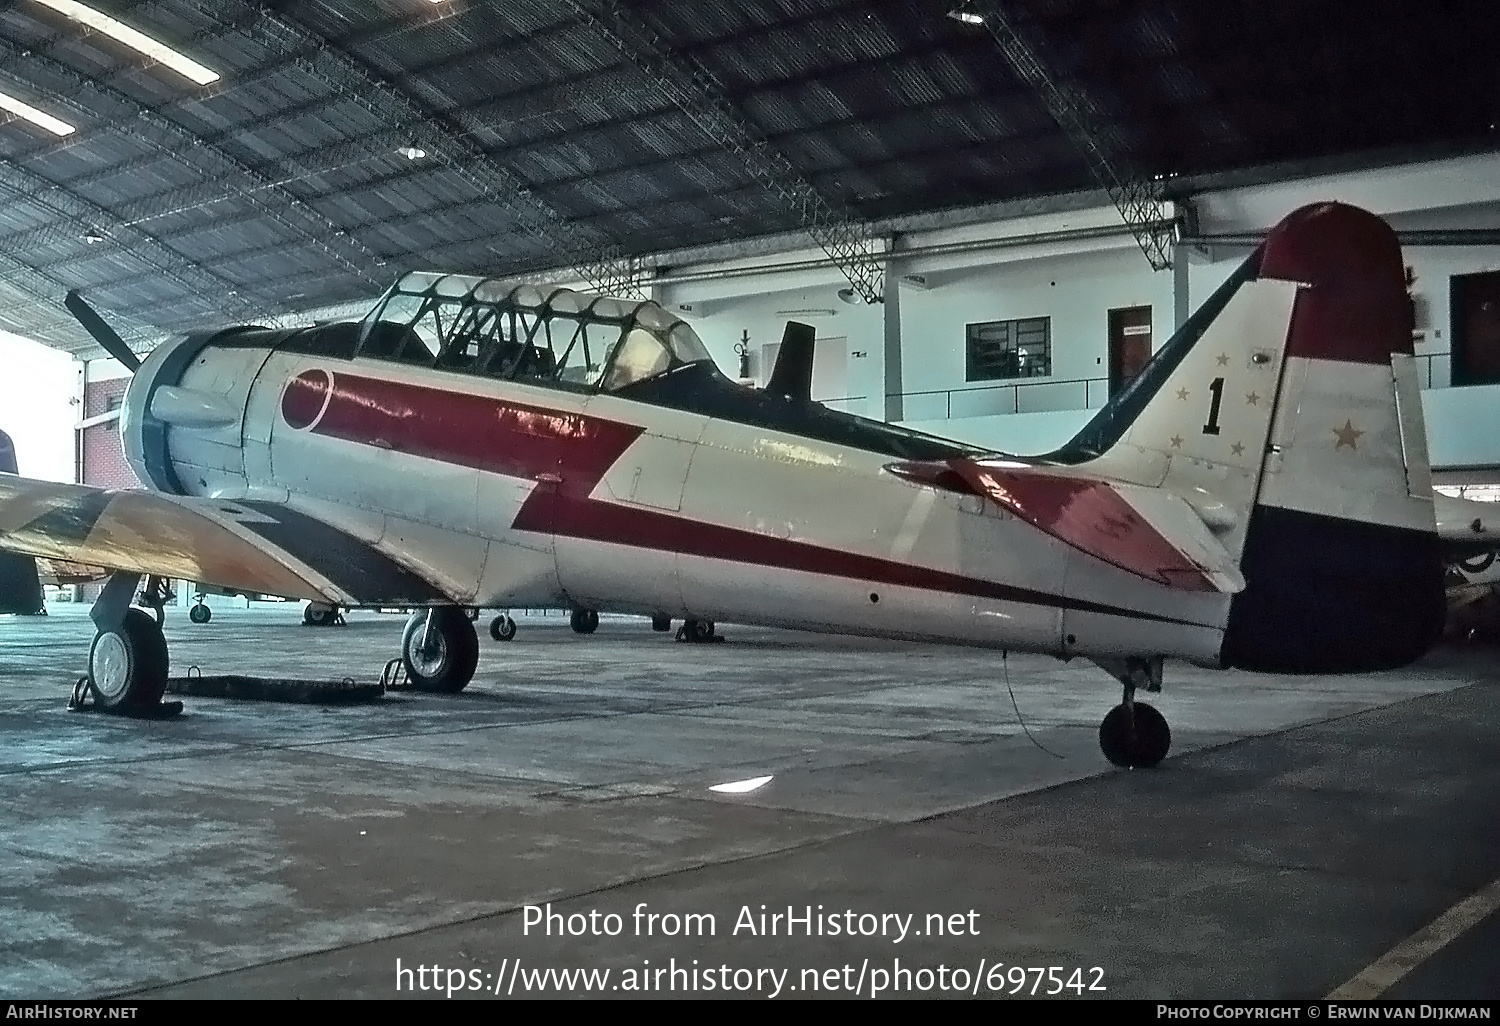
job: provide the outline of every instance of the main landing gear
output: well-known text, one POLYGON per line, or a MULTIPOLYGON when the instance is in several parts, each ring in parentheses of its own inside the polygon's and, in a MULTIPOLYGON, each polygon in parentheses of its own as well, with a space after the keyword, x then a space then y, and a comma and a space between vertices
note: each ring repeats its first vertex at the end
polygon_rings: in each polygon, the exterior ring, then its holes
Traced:
POLYGON ((181 712, 182 702, 161 703, 168 682, 169 652, 160 626, 167 593, 164 580, 149 577, 142 599, 155 613, 131 605, 140 575, 118 573, 111 576, 90 614, 98 629, 89 654, 88 672, 75 688, 70 708, 81 709, 90 696, 99 711, 144 718, 164 718, 181 712))
POLYGON ((466 610, 458 607, 434 607, 414 612, 406 625, 402 641, 402 660, 411 686, 418 690, 442 693, 458 693, 470 682, 477 666, 479 645, 474 625, 466 610))
POLYGON ((584 609, 576 609, 571 612, 570 623, 571 628, 575 633, 584 634, 590 634, 595 632, 599 623, 599 615, 597 611, 584 609))
POLYGON ((1133 700, 1138 686, 1149 692, 1161 691, 1162 658, 1156 658, 1100 659, 1093 660, 1121 682, 1124 689, 1122 702, 1107 714, 1099 729, 1100 746, 1107 759, 1114 765, 1131 768, 1149 768, 1158 765, 1166 755, 1170 747, 1171 733, 1165 718, 1153 706, 1133 700))

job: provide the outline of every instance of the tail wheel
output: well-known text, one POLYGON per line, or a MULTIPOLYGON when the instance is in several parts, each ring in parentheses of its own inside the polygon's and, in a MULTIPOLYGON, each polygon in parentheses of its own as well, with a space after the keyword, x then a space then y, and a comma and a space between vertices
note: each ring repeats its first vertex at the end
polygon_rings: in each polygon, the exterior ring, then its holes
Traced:
POLYGON ((1170 747, 1171 735, 1167 720, 1153 707, 1141 701, 1118 705, 1107 714, 1099 729, 1100 746, 1107 759, 1114 765, 1131 768, 1150 768, 1159 764, 1165 757, 1170 747))
POLYGON ((473 624, 464 610, 456 607, 440 607, 429 610, 419 610, 413 613, 404 630, 402 642, 402 659, 411 685, 418 690, 442 693, 458 693, 470 682, 477 666, 479 651, 478 637, 473 624))
POLYGON ((119 628, 97 632, 89 654, 89 680, 95 692, 97 705, 106 710, 144 709, 157 705, 166 690, 169 664, 167 644, 156 620, 143 609, 129 608, 119 628))
POLYGON ((489 633, 494 641, 510 641, 516 636, 517 626, 513 618, 508 615, 502 614, 496 616, 489 625, 489 633))
POLYGON ((572 612, 570 619, 570 626, 573 631, 580 634, 590 634, 595 632, 599 623, 599 616, 597 612, 592 610, 578 609, 572 612))

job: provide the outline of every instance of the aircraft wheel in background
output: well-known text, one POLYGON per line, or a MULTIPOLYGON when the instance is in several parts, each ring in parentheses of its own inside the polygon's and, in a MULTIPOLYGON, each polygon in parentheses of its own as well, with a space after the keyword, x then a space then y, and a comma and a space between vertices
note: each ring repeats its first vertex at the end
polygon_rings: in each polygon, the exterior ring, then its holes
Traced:
POLYGON ((496 615, 489 625, 489 633, 494 641, 510 641, 516 636, 517 626, 513 618, 506 614, 496 615))
POLYGON ((331 626, 337 621, 338 609, 321 603, 310 602, 303 612, 303 623, 310 626, 331 626))
POLYGON ((140 608, 129 608, 119 628, 97 632, 90 651, 88 678, 94 689, 98 708, 111 711, 147 709, 158 704, 167 686, 168 668, 168 648, 159 625, 150 614, 140 608))
POLYGON ((678 633, 678 640, 694 643, 707 642, 715 638, 715 626, 713 621, 690 619, 685 620, 678 633))
POLYGON ((476 669, 479 653, 478 637, 473 624, 464 609, 457 607, 436 607, 430 610, 417 610, 413 612, 404 630, 402 642, 402 659, 411 685, 418 690, 442 693, 458 693, 469 683, 476 669))
POLYGON ((1122 703, 1111 710, 1101 724, 1099 731, 1100 746, 1107 759, 1116 766, 1134 768, 1150 768, 1158 765, 1167 754, 1171 739, 1170 729, 1164 717, 1152 706, 1138 701, 1128 704, 1122 703))
POLYGON ((595 632, 599 623, 599 616, 597 612, 592 610, 577 609, 572 612, 570 619, 570 625, 573 631, 580 634, 590 634, 595 632))
POLYGON ((190 621, 195 624, 205 624, 211 621, 212 616, 211 609, 201 602, 190 608, 189 617, 190 621))
POLYGON ((669 616, 652 616, 652 630, 656 632, 670 632, 672 620, 669 616))

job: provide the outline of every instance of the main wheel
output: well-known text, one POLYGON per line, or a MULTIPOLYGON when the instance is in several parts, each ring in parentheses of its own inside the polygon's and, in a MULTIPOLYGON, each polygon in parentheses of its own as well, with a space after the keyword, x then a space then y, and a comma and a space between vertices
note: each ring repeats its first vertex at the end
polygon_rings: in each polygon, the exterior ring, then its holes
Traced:
POLYGON ((656 632, 666 632, 670 631, 672 621, 670 616, 652 616, 652 630, 656 632))
POLYGON ((1122 703, 1110 711, 1101 724, 1099 731, 1100 746, 1107 759, 1116 766, 1135 768, 1150 768, 1158 765, 1167 754, 1171 739, 1170 729, 1165 719, 1153 706, 1140 702, 1133 702, 1128 706, 1122 703))
POLYGON ((91 646, 89 658, 89 679, 96 693, 96 702, 101 709, 114 711, 149 708, 159 703, 167 685, 169 659, 167 645, 158 623, 147 611, 133 607, 128 609, 119 628, 98 632, 91 646))
POLYGON ((470 682, 477 666, 479 647, 477 634, 465 611, 456 607, 438 607, 431 610, 418 610, 413 613, 404 630, 402 642, 402 658, 410 683, 418 690, 443 693, 458 693, 470 682))
POLYGON ((192 623, 197 624, 204 624, 210 622, 212 616, 211 609, 201 602, 191 607, 189 614, 189 618, 192 623))
POLYGON ((517 626, 513 618, 506 614, 496 615, 489 625, 489 633, 494 641, 510 641, 516 636, 517 626))
POLYGON ((580 634, 590 634, 595 632, 599 623, 599 615, 595 610, 577 609, 572 612, 570 619, 570 625, 573 631, 580 634))

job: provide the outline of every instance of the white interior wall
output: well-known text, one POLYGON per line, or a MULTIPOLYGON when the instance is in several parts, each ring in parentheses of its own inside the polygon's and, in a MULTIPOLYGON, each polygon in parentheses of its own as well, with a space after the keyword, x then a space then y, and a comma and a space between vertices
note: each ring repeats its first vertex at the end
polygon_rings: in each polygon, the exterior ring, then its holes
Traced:
MULTIPOLYGON (((994 416, 1012 398, 1008 390, 965 396, 951 408, 945 395, 910 395, 1006 384, 965 381, 965 325, 976 322, 1038 316, 1051 317, 1052 382, 1107 378, 1107 311, 1142 304, 1153 308, 1153 347, 1160 347, 1174 327, 1174 275, 1152 271, 1131 237, 1121 234, 1101 239, 1009 246, 988 251, 901 259, 896 276, 920 274, 927 287, 902 286, 900 312, 906 419, 908 426, 1017 453, 1043 452, 1066 440, 1089 416, 1081 409, 994 416)), ((1397 228, 1500 227, 1500 153, 1311 178, 1202 194, 1193 200, 1204 234, 1263 232, 1300 205, 1331 199, 1358 204, 1384 216, 1397 228)), ((845 336, 849 340, 849 394, 879 396, 883 386, 884 319, 881 308, 845 305, 836 294, 848 284, 831 268, 804 269, 671 285, 667 299, 694 307, 685 313, 727 373, 739 367, 732 348, 748 328, 755 349, 779 338, 787 310, 818 311, 796 317, 816 326, 820 337, 845 336)), ((1431 384, 1448 391, 1449 277, 1500 268, 1500 247, 1410 247, 1405 256, 1417 277, 1419 354, 1430 355, 1431 384)), ((1500 465, 1500 386, 1426 397, 1435 465, 1500 465)), ((901 249, 1026 235, 1038 232, 1094 229, 1120 221, 1112 208, 1098 207, 1059 214, 998 221, 903 236, 901 249)), ((1195 309, 1249 254, 1249 246, 1221 246, 1208 251, 1188 250, 1188 306, 1195 309)), ((810 249, 738 261, 736 267, 818 258, 810 249)), ((859 413, 879 418, 882 408, 873 401, 859 413)))

